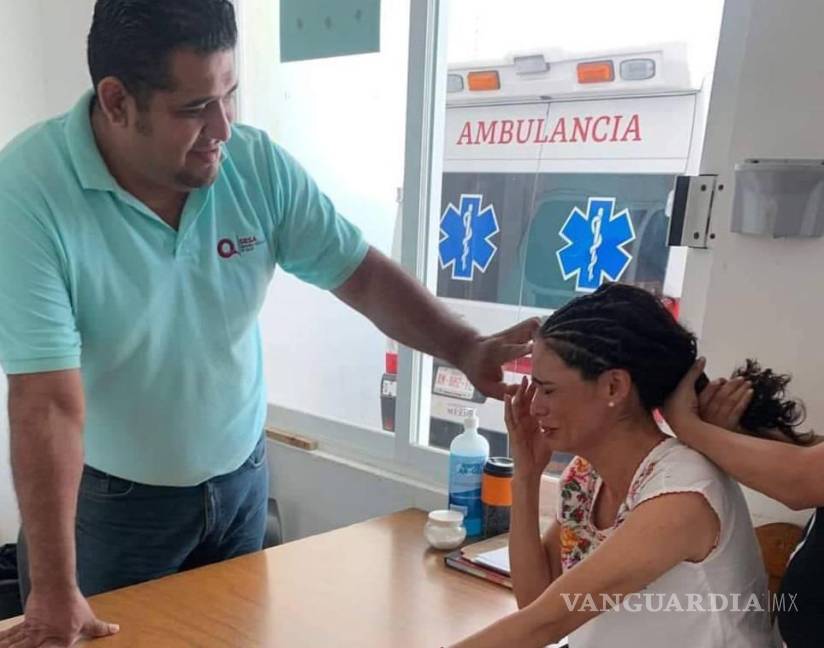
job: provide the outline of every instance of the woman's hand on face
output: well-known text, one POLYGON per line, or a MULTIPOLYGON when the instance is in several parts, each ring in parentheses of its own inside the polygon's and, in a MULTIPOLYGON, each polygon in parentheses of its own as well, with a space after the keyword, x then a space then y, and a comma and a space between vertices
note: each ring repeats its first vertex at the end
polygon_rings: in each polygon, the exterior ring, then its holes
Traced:
POLYGON ((506 394, 505 399, 505 420, 510 440, 511 451, 514 459, 516 473, 527 476, 539 476, 549 463, 553 451, 549 440, 542 432, 538 421, 531 413, 531 406, 536 390, 535 384, 529 384, 525 376, 514 394, 506 394))
POLYGON ((698 396, 698 409, 700 417, 706 422, 733 431, 740 431, 740 419, 753 397, 753 391, 749 382, 741 376, 728 380, 723 378, 711 381, 698 396))

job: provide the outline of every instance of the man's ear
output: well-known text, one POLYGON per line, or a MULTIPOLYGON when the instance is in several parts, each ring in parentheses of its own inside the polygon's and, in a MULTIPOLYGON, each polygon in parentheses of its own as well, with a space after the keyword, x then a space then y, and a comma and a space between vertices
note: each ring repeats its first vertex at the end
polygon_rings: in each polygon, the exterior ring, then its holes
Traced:
POLYGON ((121 81, 115 77, 105 77, 97 86, 97 100, 100 108, 109 123, 115 126, 126 127, 130 125, 131 116, 136 109, 136 103, 121 81))

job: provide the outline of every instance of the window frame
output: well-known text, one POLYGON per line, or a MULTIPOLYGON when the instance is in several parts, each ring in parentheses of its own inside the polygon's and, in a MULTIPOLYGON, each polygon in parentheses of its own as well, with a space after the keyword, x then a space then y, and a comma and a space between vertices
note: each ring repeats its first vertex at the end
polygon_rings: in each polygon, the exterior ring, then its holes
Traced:
MULTIPOLYGON (((403 221, 401 265, 434 293, 437 285, 437 258, 426 247, 432 233, 437 237, 438 221, 428 215, 438 211, 440 203, 441 147, 446 101, 446 38, 447 0, 413 0, 410 4, 406 119, 405 134, 403 221)), ((396 421, 394 433, 360 426, 272 403, 268 404, 267 425, 304 434, 322 443, 320 451, 342 459, 356 461, 424 482, 439 488, 446 488, 449 455, 443 449, 427 447, 432 359, 401 345, 398 352, 399 368, 397 376, 396 421)), ((245 77, 244 34, 241 29, 237 56, 240 78, 245 77)), ((241 84, 238 100, 238 118, 244 117, 245 94, 248 90, 241 84)), ((241 26, 246 8, 244 0, 233 0, 241 26)), ((380 398, 377 383, 374 398, 380 398)))

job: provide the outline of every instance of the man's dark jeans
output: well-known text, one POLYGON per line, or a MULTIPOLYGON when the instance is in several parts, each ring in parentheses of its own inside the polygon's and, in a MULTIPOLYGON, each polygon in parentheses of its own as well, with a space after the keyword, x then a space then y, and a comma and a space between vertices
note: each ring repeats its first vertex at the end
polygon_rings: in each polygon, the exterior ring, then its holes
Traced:
MULTIPOLYGON (((79 494, 76 530, 78 583, 83 594, 87 596, 154 579, 180 571, 236 557, 262 548, 267 518, 268 480, 265 435, 248 458, 235 472, 219 476, 193 487, 166 487, 145 485, 111 476, 88 466, 84 468, 79 494)), ((27 599, 29 588, 27 552, 21 535, 18 556, 22 601, 27 599)))

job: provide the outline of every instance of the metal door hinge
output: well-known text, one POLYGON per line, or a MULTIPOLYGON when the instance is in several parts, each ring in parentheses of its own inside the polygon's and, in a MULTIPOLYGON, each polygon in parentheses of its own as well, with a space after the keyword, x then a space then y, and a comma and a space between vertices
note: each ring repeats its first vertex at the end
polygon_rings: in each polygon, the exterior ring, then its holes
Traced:
POLYGON ((678 176, 675 183, 670 214, 670 224, 668 236, 668 246, 686 246, 694 248, 708 248, 708 244, 715 236, 710 231, 712 208, 716 187, 717 175, 702 175, 698 176, 678 176))

